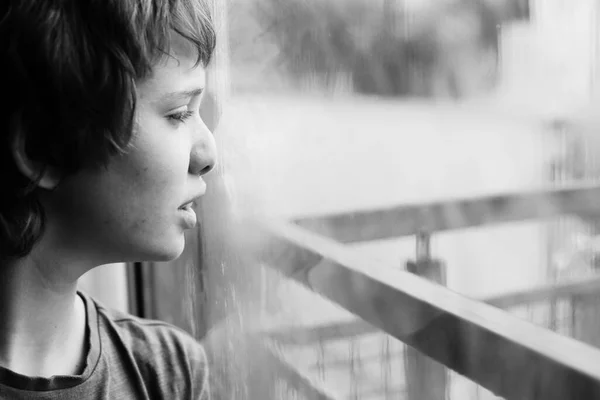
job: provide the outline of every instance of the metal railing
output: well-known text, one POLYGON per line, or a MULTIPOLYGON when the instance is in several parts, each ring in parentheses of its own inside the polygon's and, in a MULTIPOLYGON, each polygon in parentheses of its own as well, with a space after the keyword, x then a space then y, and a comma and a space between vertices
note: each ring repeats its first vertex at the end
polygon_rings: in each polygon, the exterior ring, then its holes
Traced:
MULTIPOLYGON (((355 314, 359 319, 348 323, 326 325, 307 329, 279 330, 265 333, 279 346, 305 344, 321 340, 383 332, 494 393, 507 399, 600 399, 600 350, 581 342, 532 324, 500 309, 554 299, 574 297, 600 293, 600 279, 587 280, 511 293, 490 299, 476 300, 459 295, 436 283, 349 250, 344 243, 413 235, 419 235, 425 240, 434 232, 487 225, 552 217, 569 214, 589 218, 600 214, 600 185, 582 185, 567 188, 489 196, 350 213, 306 218, 291 222, 273 221, 252 223, 257 232, 269 238, 269 243, 258 256, 262 262, 355 314)), ((426 246, 421 248, 418 259, 428 260, 426 246)), ((315 398, 334 398, 321 394, 315 398)))

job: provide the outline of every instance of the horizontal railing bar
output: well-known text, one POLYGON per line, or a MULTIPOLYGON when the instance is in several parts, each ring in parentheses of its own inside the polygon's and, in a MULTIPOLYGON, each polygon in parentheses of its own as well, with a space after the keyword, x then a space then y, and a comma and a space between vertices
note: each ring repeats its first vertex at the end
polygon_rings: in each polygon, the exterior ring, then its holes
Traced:
MULTIPOLYGON (((383 388, 373 389, 364 391, 360 391, 358 399, 367 400, 371 398, 375 398, 379 399, 383 397, 384 398, 405 398, 407 391, 405 386, 401 386, 399 387, 391 387, 386 390, 383 388)), ((357 397, 347 397, 348 400, 355 400, 357 397)))
POLYGON ((312 377, 308 374, 301 371, 295 366, 291 364, 283 357, 269 345, 261 345, 261 350, 264 354, 267 361, 273 366, 277 366, 277 372, 279 377, 284 379, 287 384, 295 389, 303 396, 308 399, 321 400, 334 400, 339 399, 339 396, 335 395, 325 388, 323 383, 312 377))
POLYGON ((312 233, 292 224, 275 222, 256 225, 256 234, 268 235, 271 243, 260 255, 262 261, 324 296, 378 328, 500 396, 510 399, 542 399, 551 400, 600 398, 600 350, 533 325, 485 303, 470 299, 404 271, 388 267, 380 262, 348 250, 335 241, 312 233), (327 261, 318 263, 319 257, 325 257, 327 261))
MULTIPOLYGON (((328 368, 343 369, 347 368, 351 368, 352 360, 347 357, 345 358, 335 358, 324 361, 320 365, 316 363, 311 365, 312 370, 321 368, 323 366, 328 368)), ((383 362, 382 354, 371 354, 366 356, 361 354, 360 357, 360 362, 363 366, 366 364, 375 362, 379 364, 383 362)), ((394 352, 389 354, 389 359, 399 358, 404 356, 405 352, 394 352)))
POLYGON ((480 226, 545 218, 566 214, 600 215, 600 187, 597 183, 557 189, 550 189, 525 192, 497 194, 471 198, 457 199, 424 203, 402 205, 373 210, 362 210, 296 219, 297 224, 319 234, 334 238, 338 242, 346 243, 377 240, 414 235, 419 232, 432 232, 461 229, 480 226))
POLYGON ((587 296, 596 294, 600 294, 600 277, 593 277, 595 278, 577 280, 569 282, 560 283, 538 287, 530 289, 526 289, 498 295, 489 298, 483 301, 498 308, 506 309, 545 301, 554 300, 576 296, 587 296))
MULTIPOLYGON (((381 332, 381 330, 361 319, 352 320, 307 327, 277 329, 263 333, 282 344, 301 346, 359 336, 381 332)), ((553 285, 546 285, 541 287, 502 294, 481 301, 499 308, 506 309, 525 305, 575 296, 582 297, 596 294, 600 294, 600 278, 581 280, 553 285)))
POLYGON ((302 346, 311 345, 319 343, 345 339, 371 334, 382 333, 380 329, 361 319, 352 320, 316 325, 316 326, 284 328, 273 329, 264 332, 265 335, 283 345, 302 346))

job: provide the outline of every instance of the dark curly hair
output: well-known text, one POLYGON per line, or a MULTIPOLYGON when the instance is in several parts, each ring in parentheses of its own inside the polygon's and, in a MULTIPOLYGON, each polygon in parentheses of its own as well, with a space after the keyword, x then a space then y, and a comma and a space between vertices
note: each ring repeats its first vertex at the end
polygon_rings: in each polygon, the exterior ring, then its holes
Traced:
POLYGON ((44 231, 44 210, 38 199, 37 181, 29 179, 18 170, 12 150, 15 143, 24 143, 26 156, 44 168, 52 165, 68 176, 86 168, 102 168, 112 156, 126 152, 132 136, 136 99, 136 82, 149 76, 155 64, 169 53, 170 37, 175 33, 189 41, 197 50, 197 63, 208 64, 217 42, 207 0, 3 0, 0 6, 0 75, 4 78, 3 87, 4 106, 0 108, 0 180, 2 187, 0 194, 0 262, 27 256, 44 231))

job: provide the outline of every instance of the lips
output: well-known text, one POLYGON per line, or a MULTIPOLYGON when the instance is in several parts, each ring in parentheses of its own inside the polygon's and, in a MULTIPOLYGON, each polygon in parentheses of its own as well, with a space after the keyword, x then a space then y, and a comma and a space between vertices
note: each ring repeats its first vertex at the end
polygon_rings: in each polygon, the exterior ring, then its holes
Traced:
POLYGON ((206 191, 206 184, 204 180, 200 179, 200 184, 196 191, 195 195, 191 197, 188 201, 182 204, 179 208, 181 210, 191 210, 196 204, 195 205, 195 200, 196 200, 204 195, 206 191))
POLYGON ((192 207, 193 203, 194 202, 190 202, 179 208, 179 210, 180 214, 185 227, 190 229, 195 227, 197 222, 197 217, 195 212, 192 207))

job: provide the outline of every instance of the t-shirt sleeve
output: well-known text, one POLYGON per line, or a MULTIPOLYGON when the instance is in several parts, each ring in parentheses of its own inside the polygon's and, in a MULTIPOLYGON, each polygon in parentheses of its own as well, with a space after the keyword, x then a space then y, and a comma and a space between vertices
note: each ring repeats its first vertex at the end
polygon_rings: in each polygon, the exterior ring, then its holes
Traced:
POLYGON ((189 376, 190 382, 185 383, 189 385, 191 393, 191 399, 196 400, 212 400, 209 384, 209 369, 206 352, 202 344, 197 341, 190 336, 186 336, 182 339, 185 349, 185 353, 184 355, 189 363, 189 376))
POLYGON ((119 325, 124 329, 125 347, 131 350, 148 392, 153 394, 153 398, 171 399, 213 400, 210 394, 209 385, 209 370, 206 352, 202 344, 186 332, 169 324, 160 322, 132 320, 119 321, 119 325))
POLYGON ((193 399, 204 400, 211 400, 209 381, 209 369, 206 354, 202 346, 197 342, 197 350, 198 354, 195 361, 192 365, 193 371, 193 375, 196 381, 193 385, 193 399))

